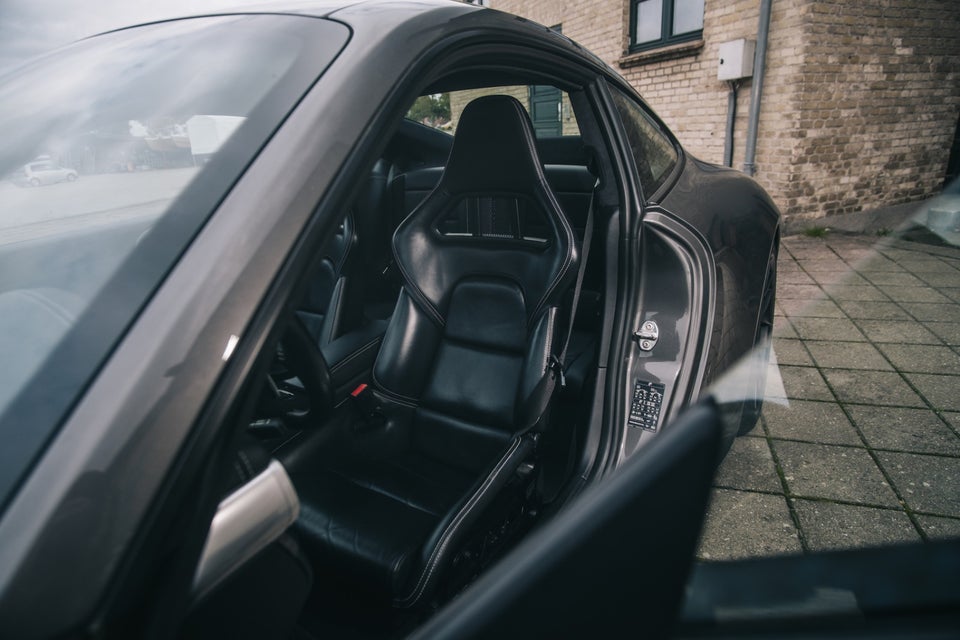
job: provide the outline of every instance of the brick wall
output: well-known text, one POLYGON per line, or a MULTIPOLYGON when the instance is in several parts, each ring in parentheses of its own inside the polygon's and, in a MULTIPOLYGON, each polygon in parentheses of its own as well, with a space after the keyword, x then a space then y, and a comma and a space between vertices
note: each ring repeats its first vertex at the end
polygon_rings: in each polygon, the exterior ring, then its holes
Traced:
POLYGON ((806 217, 829 213, 849 213, 878 206, 913 201, 936 192, 942 183, 960 106, 960 2, 932 0, 888 0, 866 3, 835 0, 812 3, 806 17, 805 65, 795 82, 801 85, 799 131, 803 133, 792 156, 796 175, 787 196, 798 216, 806 217))
MULTIPOLYGON (((756 159, 756 176, 787 214, 798 219, 857 211, 916 200, 937 192, 943 178, 960 102, 960 3, 949 0, 774 0, 772 10, 756 159)), ((705 0, 703 40, 672 49, 629 55, 629 3, 625 0, 491 0, 492 6, 550 26, 561 25, 563 33, 592 50, 626 78, 676 134, 687 149, 701 159, 719 163, 723 160, 728 85, 716 79, 719 44, 739 38, 755 39, 760 0, 705 0)), ((752 81, 746 79, 739 89, 734 141, 734 167, 742 168, 752 81)))
MULTIPOLYGON (((469 102, 481 96, 497 94, 510 95, 519 100, 530 114, 529 88, 525 85, 466 90, 451 92, 450 97, 452 129, 455 130, 463 110, 469 102)), ((561 135, 579 135, 579 130, 567 92, 561 92, 561 135)))

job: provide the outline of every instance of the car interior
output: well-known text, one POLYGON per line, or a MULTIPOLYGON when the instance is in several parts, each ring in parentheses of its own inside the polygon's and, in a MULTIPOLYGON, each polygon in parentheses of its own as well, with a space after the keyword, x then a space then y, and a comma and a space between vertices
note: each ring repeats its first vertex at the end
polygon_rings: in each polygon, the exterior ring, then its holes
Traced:
POLYGON ((299 519, 284 535, 201 598, 186 625, 184 637, 391 637, 406 633, 470 583, 576 491, 598 440, 589 430, 605 303, 606 229, 619 205, 605 148, 583 90, 452 77, 428 88, 423 95, 450 94, 453 122, 418 122, 405 117, 354 191, 355 195, 306 275, 266 376, 235 469, 234 487, 256 475, 272 457, 281 462, 300 497, 299 519), (562 132, 535 130, 537 103, 529 97, 555 91, 550 109, 563 109, 570 122, 562 132))

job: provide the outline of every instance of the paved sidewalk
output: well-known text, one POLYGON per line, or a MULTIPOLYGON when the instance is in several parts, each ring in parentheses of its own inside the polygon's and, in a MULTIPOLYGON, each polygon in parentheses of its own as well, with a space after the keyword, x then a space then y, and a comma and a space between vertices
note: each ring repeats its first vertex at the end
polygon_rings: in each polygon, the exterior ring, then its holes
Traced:
POLYGON ((829 234, 823 238, 792 236, 783 239, 780 257, 774 351, 786 398, 768 398, 759 424, 747 435, 737 438, 719 471, 698 557, 704 560, 719 560, 960 537, 960 249, 860 235, 829 234))

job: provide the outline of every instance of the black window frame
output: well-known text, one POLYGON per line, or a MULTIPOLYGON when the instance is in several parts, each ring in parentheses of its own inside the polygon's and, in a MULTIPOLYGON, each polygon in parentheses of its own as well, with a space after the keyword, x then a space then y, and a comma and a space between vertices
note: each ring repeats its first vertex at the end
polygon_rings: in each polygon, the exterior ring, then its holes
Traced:
POLYGON ((662 0, 661 35, 659 39, 641 43, 636 43, 636 22, 638 5, 647 0, 630 0, 629 34, 630 40, 629 49, 631 53, 660 48, 675 44, 694 41, 702 39, 703 29, 676 34, 672 33, 675 0, 662 0))

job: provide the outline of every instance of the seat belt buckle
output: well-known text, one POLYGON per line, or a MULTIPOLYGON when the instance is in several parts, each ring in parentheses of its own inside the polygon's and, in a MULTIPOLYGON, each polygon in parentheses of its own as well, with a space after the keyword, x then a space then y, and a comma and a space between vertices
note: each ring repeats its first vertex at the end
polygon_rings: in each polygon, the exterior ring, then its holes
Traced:
POLYGON ((371 389, 367 383, 361 383, 350 393, 350 397, 353 404, 359 411, 365 423, 369 427, 381 426, 385 421, 385 417, 379 404, 371 389))
POLYGON ((566 387, 566 381, 563 366, 559 359, 555 354, 551 354, 548 367, 553 370, 555 374, 559 379, 560 387, 566 387))

